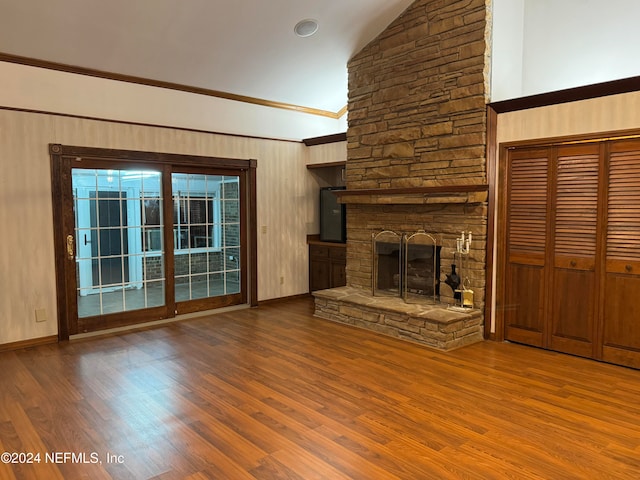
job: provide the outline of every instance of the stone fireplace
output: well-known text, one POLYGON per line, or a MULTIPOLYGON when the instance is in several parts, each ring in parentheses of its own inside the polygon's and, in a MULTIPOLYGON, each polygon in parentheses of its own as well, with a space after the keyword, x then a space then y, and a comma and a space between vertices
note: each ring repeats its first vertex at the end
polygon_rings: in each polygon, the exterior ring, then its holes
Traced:
POLYGON ((444 350, 448 350, 483 340, 483 309, 484 305, 487 193, 478 187, 480 191, 446 196, 446 203, 409 204, 352 203, 365 201, 357 195, 343 197, 348 206, 349 221, 347 243, 347 286, 315 292, 315 314, 320 317, 369 329, 444 350), (405 299, 392 278, 400 269, 397 257, 400 253, 398 244, 387 243, 383 253, 391 271, 376 292, 372 292, 375 277, 380 276, 380 265, 375 266, 375 257, 372 253, 372 231, 382 231, 388 224, 401 231, 411 225, 423 230, 429 229, 438 240, 439 263, 436 275, 437 296, 411 294, 405 299), (454 298, 455 292, 445 283, 446 275, 451 273, 451 264, 456 264, 460 278, 467 278, 474 293, 474 308, 464 309, 457 307, 459 301, 454 298), (456 253, 456 241, 462 231, 472 231, 474 236, 469 253, 461 259, 456 253))
POLYGON ((347 205, 347 287, 315 292, 317 316, 355 325, 445 350, 482 340, 486 274, 487 202, 488 194, 485 156, 487 71, 487 3, 483 0, 417 0, 375 40, 349 61, 349 88, 346 179, 347 189, 340 194, 340 201, 347 205), (401 296, 372 295, 372 287, 378 267, 371 252, 371 235, 384 230, 405 233, 423 231, 436 237, 440 256, 436 274, 437 302, 405 302, 401 296), (453 290, 444 281, 453 263, 474 293, 473 308, 458 311, 449 307, 455 303, 453 290), (462 232, 473 232, 473 242, 467 255, 456 255, 456 240, 462 232))

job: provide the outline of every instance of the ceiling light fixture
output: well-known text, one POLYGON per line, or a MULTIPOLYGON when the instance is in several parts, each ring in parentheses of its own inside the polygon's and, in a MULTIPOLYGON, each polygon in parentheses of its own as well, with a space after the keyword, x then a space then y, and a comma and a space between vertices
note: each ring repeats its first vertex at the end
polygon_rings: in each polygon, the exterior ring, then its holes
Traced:
POLYGON ((300 37, 307 37, 311 36, 317 32, 318 28, 318 22, 313 19, 306 19, 302 20, 295 25, 294 30, 295 34, 300 37))

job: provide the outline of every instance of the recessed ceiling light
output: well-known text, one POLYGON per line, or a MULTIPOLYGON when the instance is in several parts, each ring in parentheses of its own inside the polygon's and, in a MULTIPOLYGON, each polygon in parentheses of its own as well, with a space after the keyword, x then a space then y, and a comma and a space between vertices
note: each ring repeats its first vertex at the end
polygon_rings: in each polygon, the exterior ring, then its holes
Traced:
POLYGON ((316 33, 318 29, 318 22, 313 19, 305 19, 297 23, 294 28, 294 32, 300 37, 308 37, 316 33))

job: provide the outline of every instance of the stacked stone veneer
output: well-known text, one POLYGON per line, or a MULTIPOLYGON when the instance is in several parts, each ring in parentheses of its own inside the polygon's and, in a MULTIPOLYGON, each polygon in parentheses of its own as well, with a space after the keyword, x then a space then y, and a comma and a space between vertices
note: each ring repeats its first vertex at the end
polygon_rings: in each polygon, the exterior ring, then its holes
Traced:
MULTIPOLYGON (((436 235, 441 245, 441 281, 450 272, 456 241, 462 231, 474 233, 471 254, 463 260, 462 277, 468 276, 475 294, 474 305, 479 311, 483 309, 486 277, 487 193, 456 194, 454 186, 487 184, 485 155, 487 79, 487 8, 484 0, 418 0, 376 39, 349 61, 349 88, 346 179, 347 191, 371 190, 369 195, 347 195, 343 197, 347 207, 347 286, 365 292, 370 291, 372 267, 371 233, 385 229, 408 233, 422 230, 436 235), (416 193, 416 188, 452 186, 451 193, 444 192, 434 195, 416 193)), ((443 304, 453 303, 453 291, 442 283, 441 293, 443 304)), ((344 310, 354 312, 352 303, 333 318, 345 322, 344 310)), ((367 324, 353 314, 347 323, 367 324)), ((472 327, 482 331, 480 325, 472 327)))
POLYGON ((419 343, 442 350, 450 350, 482 340, 482 313, 478 310, 457 311, 426 305, 406 303, 399 298, 375 297, 366 294, 362 291, 348 286, 316 292, 316 316, 369 329, 391 336, 419 343))
POLYGON ((485 58, 486 0, 418 0, 383 33, 349 62, 348 143, 347 188, 358 189, 429 186, 435 185, 486 182, 485 147, 486 62, 485 58))

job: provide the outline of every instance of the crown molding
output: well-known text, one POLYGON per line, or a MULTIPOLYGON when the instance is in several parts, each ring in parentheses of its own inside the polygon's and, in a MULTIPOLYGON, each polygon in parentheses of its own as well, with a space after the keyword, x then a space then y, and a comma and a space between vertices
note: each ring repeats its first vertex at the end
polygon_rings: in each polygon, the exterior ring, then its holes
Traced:
POLYGON ((5 62, 87 76, 167 89, 224 99, 273 108, 276 108, 335 119, 339 119, 346 112, 347 106, 343 107, 340 111, 336 112, 263 99, 204 88, 134 76, 121 74, 49 61, 26 57, 0 52, 0 61, 5 62))
POLYGON ((303 139, 303 142, 307 147, 339 142, 345 141, 347 140, 347 136, 346 132, 343 132, 335 134, 318 137, 303 139))
POLYGON ((585 100, 619 94, 630 93, 640 90, 640 76, 626 78, 576 87, 511 99, 493 102, 488 105, 498 114, 554 105, 585 100))

